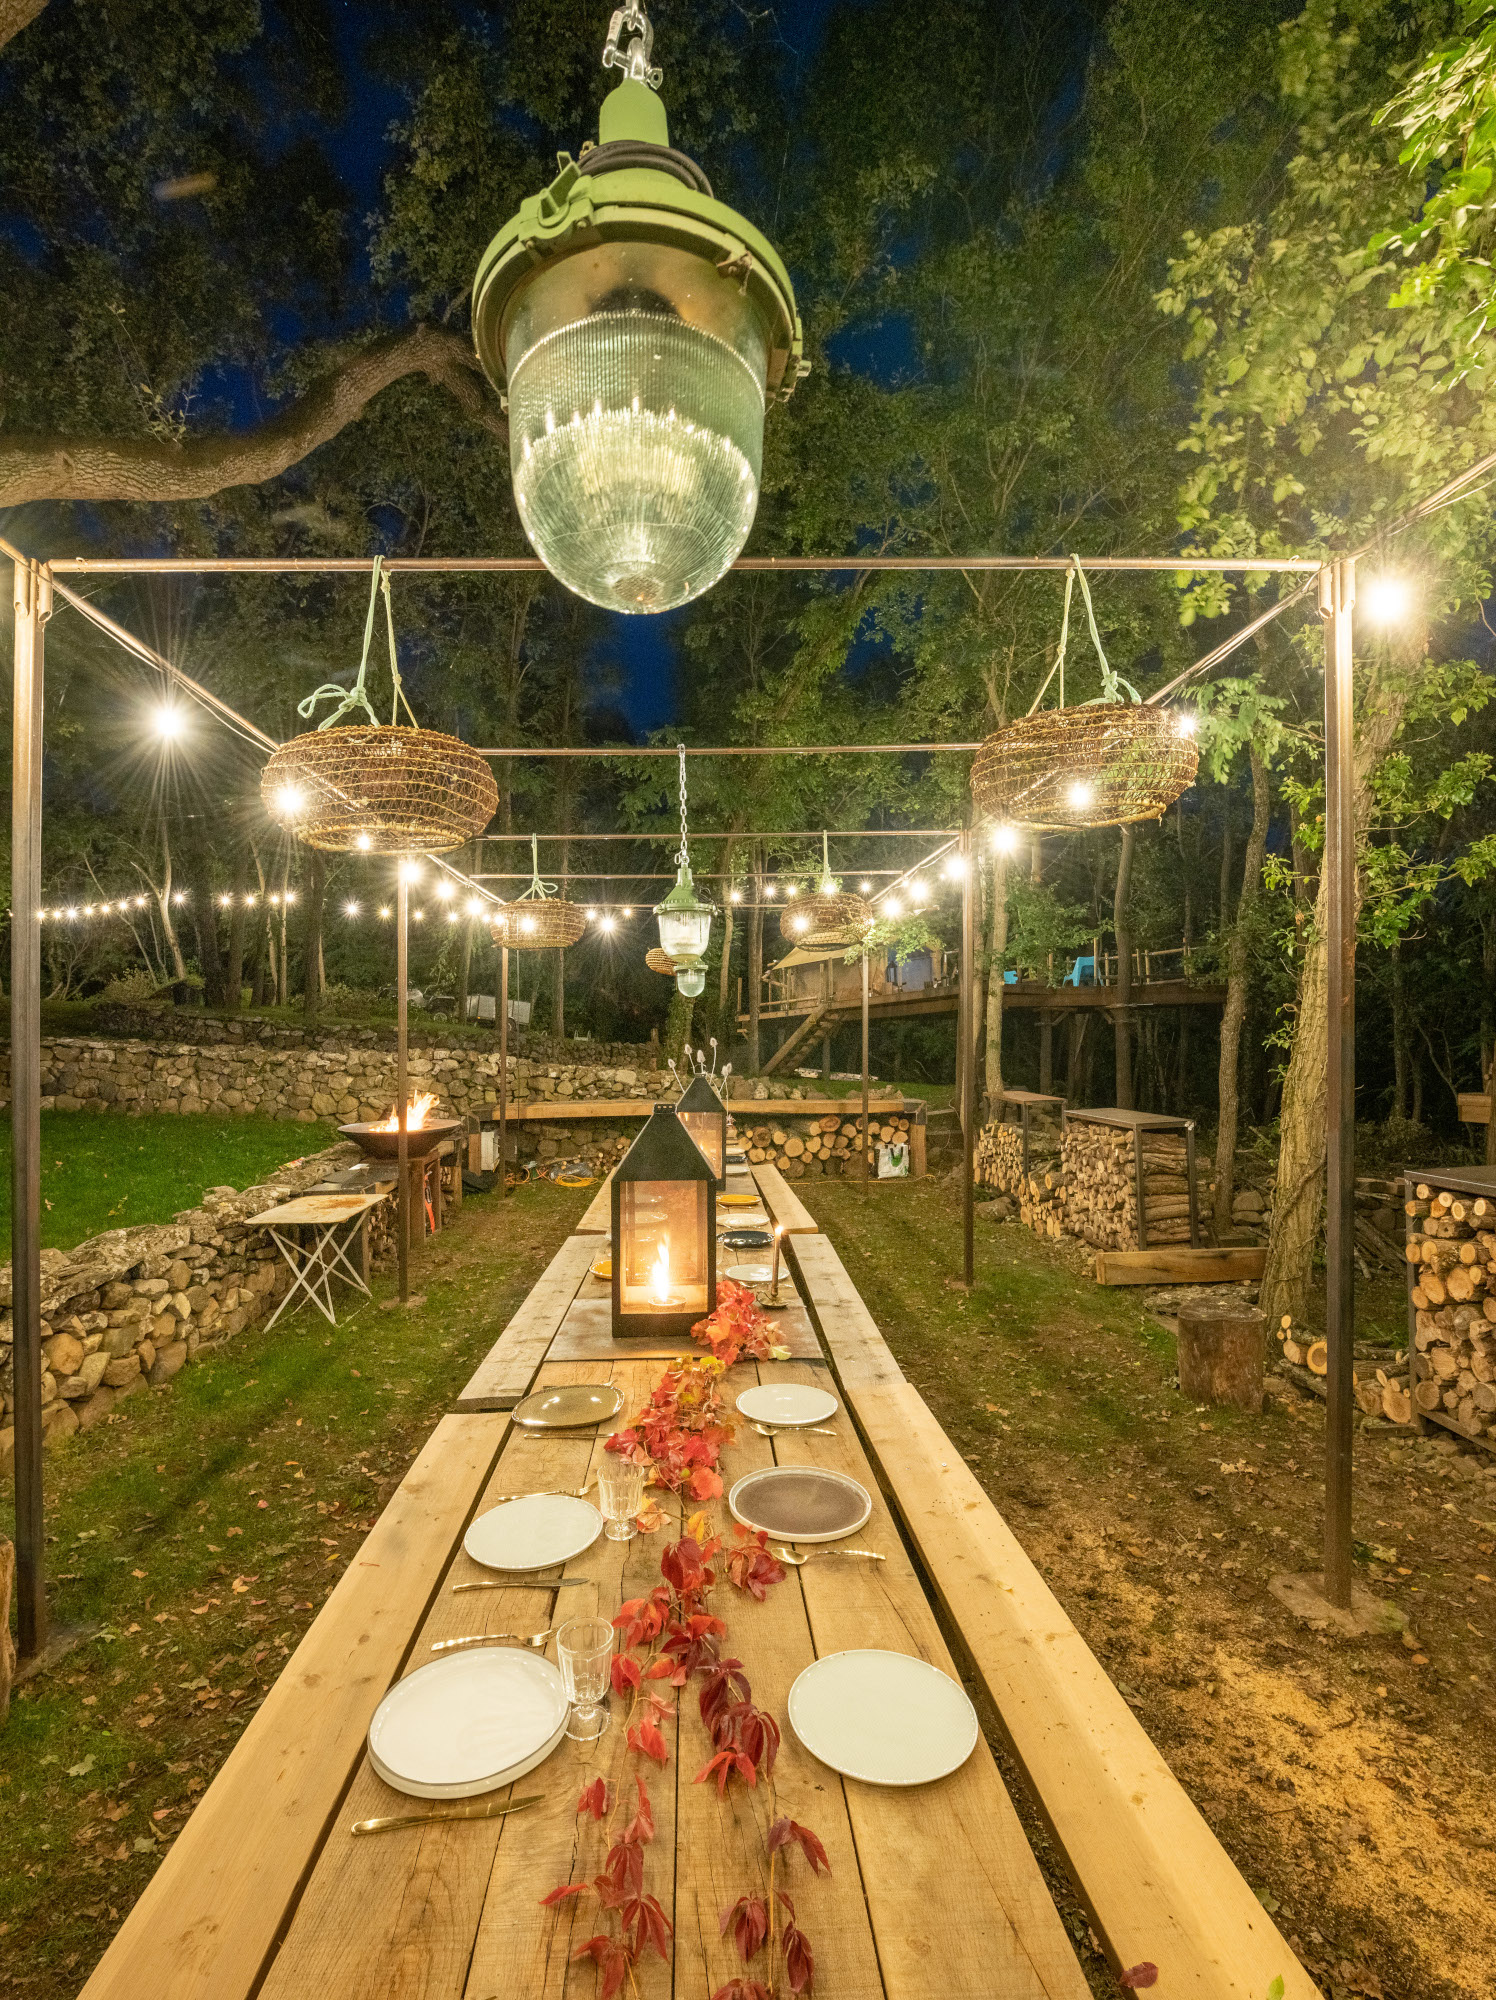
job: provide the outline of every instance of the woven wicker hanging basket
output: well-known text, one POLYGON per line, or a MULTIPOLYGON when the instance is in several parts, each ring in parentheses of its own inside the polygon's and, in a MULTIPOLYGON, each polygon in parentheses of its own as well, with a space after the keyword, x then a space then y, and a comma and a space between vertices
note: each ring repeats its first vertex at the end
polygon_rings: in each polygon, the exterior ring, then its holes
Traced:
POLYGON ((1097 828, 1158 818, 1194 782, 1198 764, 1198 748, 1177 711, 1146 703, 1098 703, 1036 712, 986 738, 975 756, 970 785, 977 812, 984 819, 1046 830, 1097 828))
POLYGON ((439 852, 456 848, 482 832, 498 807, 497 785, 486 760, 458 739, 442 733, 412 727, 359 725, 330 727, 301 735, 276 749, 262 772, 261 795, 268 815, 310 847, 331 852, 439 852))
POLYGON ((496 940, 518 950, 534 950, 574 946, 586 932, 586 916, 582 908, 560 897, 542 898, 520 898, 505 907, 503 916, 494 926, 496 940))
POLYGON ((644 962, 647 968, 658 974, 674 979, 676 970, 674 963, 660 947, 654 946, 646 954, 644 962))
POLYGON ((855 893, 829 890, 798 899, 780 912, 780 932, 793 944, 811 947, 830 947, 853 944, 875 920, 871 904, 863 897, 855 893))

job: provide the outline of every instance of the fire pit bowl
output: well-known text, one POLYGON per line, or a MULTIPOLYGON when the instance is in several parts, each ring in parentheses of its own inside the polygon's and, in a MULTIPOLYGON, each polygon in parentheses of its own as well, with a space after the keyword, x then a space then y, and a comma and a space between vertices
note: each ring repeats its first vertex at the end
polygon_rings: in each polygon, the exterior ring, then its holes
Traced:
MULTIPOLYGON (((340 1134, 355 1141, 369 1159, 394 1160, 398 1157, 399 1133, 384 1125, 362 1122, 339 1125, 340 1134)), ((443 1140, 463 1130, 462 1119, 428 1119, 424 1124, 407 1130, 408 1159, 414 1160, 425 1157, 443 1140)))

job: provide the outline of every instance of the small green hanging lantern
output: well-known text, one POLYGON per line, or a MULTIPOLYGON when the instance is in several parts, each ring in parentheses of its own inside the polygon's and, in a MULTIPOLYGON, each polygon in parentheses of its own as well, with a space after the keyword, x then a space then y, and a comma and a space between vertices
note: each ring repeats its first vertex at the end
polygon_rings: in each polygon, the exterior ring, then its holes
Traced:
POLYGON ((600 108, 600 143, 560 157, 561 172, 547 190, 525 201, 487 248, 473 282, 473 328, 479 361, 508 406, 513 487, 524 531, 547 568, 569 589, 604 608, 631 613, 662 612, 702 594, 724 574, 745 543, 757 508, 766 403, 787 398, 803 371, 801 327, 789 274, 773 246, 751 223, 718 200, 697 164, 671 145, 645 8, 631 0, 613 13, 602 66, 625 71, 600 108))
POLYGON ((654 912, 659 924, 660 948, 674 965, 677 987, 684 998, 695 999, 703 993, 705 981, 705 957, 716 907, 698 898, 691 873, 688 848, 685 750, 682 744, 678 746, 681 835, 676 883, 654 912))

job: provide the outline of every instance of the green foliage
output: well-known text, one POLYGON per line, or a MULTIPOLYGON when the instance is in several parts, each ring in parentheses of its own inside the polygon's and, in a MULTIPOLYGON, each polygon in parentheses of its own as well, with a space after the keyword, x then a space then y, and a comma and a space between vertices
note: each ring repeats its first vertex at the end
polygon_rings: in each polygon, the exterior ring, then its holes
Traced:
POLYGON ((1028 976, 1056 983, 1065 971, 1066 955, 1089 947, 1095 932, 1088 912, 1083 905, 1064 902, 1048 883, 1035 883, 1020 872, 1009 872, 1007 884, 1008 934, 1003 963, 1023 971, 1028 976))

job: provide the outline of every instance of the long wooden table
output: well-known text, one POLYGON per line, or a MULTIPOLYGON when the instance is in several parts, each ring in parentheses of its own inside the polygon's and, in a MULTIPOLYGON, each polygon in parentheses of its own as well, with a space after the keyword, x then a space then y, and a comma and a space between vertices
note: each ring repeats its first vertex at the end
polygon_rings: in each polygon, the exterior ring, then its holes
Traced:
MULTIPOLYGON (((644 1881, 675 1926, 673 1963, 644 1958, 635 1975, 640 2000, 704 1999, 736 1975, 765 1977, 761 1957, 744 1969, 719 1931, 722 1911, 765 1886, 763 1827, 782 1812, 817 1832, 832 1859, 829 1878, 794 1869, 790 1893, 816 1953, 820 2000, 1083 2000, 1089 1989, 985 1739, 950 1778, 906 1792, 841 1779, 802 1748, 787 1721, 788 1689, 811 1660, 846 1648, 887 1647, 982 1681, 1116 1966, 1156 1961, 1158 2000, 1260 2000, 1268 1977, 1284 1974, 1290 2000, 1309 2000, 1315 1989, 897 1366, 829 1243, 807 1231, 793 1238, 801 1294, 777 1322, 791 1360, 740 1364, 725 1379, 729 1399, 755 1380, 817 1380, 842 1398, 835 1436, 765 1438, 743 1423, 722 1462, 727 1482, 769 1462, 823 1464, 860 1480, 873 1504, 856 1544, 882 1552, 885 1563, 814 1561, 773 1587, 762 1605, 720 1580, 712 1607, 729 1622, 727 1646, 784 1732, 773 1795, 693 1783, 711 1751, 690 1687, 667 1726, 665 1770, 629 1751, 619 1720, 597 1746, 563 1745, 514 1789, 545 1800, 519 1817, 352 1837, 355 1818, 426 1809, 375 1778, 364 1750, 368 1720, 390 1684, 431 1659, 435 1640, 471 1632, 537 1631, 648 1592, 674 1527, 623 1544, 601 1539, 566 1568, 589 1587, 452 1594, 451 1585, 483 1574, 461 1551, 466 1525, 499 1494, 581 1486, 603 1450, 602 1433, 517 1434, 501 1410, 444 1418, 84 1988, 85 2000, 544 2000, 594 2000, 597 1972, 570 1954, 600 1926, 593 1905, 541 1906, 548 1890, 598 1873, 605 1831, 575 1811, 583 1784, 600 1775, 628 1791, 642 1772, 657 1821, 644 1881), (932 1580, 963 1658, 954 1662, 910 1549, 932 1580)), ((601 1284, 587 1274, 598 1239, 575 1236, 556 1255, 522 1327, 526 1386, 613 1379, 631 1413, 660 1378, 663 1354, 608 1334, 601 1284)), ((506 1332, 501 1365, 515 1373, 522 1358, 506 1332)), ((730 1533, 725 1501, 707 1510, 730 1533)))

